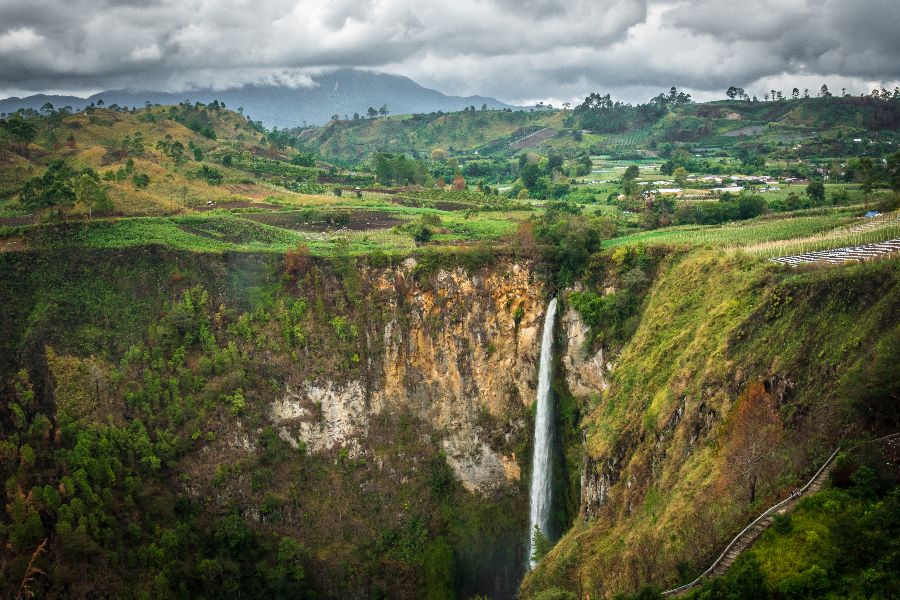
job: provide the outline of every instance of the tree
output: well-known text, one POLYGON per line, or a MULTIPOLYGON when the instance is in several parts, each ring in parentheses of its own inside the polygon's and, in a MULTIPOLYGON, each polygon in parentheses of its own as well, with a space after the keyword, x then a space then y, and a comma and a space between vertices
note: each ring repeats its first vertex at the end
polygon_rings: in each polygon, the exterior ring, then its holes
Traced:
POLYGON ((135 187, 140 188, 145 188, 149 185, 150 181, 149 176, 145 173, 135 173, 132 178, 132 183, 135 187))
POLYGON ((824 98, 831 97, 832 95, 829 90, 826 84, 823 84, 820 89, 819 96, 824 98))
POLYGON ((389 114, 389 110, 386 104, 383 104, 378 110, 378 114, 383 117, 388 115, 389 114))
POLYGON ((776 411, 773 399, 767 392, 761 380, 750 382, 738 401, 730 427, 724 470, 730 481, 739 486, 745 494, 749 504, 753 504, 762 485, 775 475, 775 462, 777 450, 782 437, 782 423, 776 411))
POLYGON ((422 223, 412 223, 409 230, 414 240, 418 244, 426 244, 432 239, 433 233, 432 229, 428 226, 422 223))
POLYGON ((0 130, 4 131, 9 137, 9 138, 18 142, 20 146, 21 153, 27 155, 28 148, 28 144, 34 140, 37 134, 37 130, 34 124, 29 120, 24 119, 18 114, 14 114, 4 120, 0 120, 0 130))
POLYGON ((865 208, 868 210, 869 196, 874 188, 875 178, 875 167, 871 158, 867 157, 861 157, 856 162, 856 178, 861 183, 861 187, 864 197, 865 208))
POLYGON ((685 185, 688 172, 684 167, 678 167, 673 171, 673 176, 676 183, 679 187, 683 187, 685 185))
POLYGON ((77 200, 75 191, 72 185, 72 179, 74 172, 63 160, 57 160, 50 165, 44 175, 30 179, 25 184, 21 193, 21 202, 26 209, 33 211, 50 210, 57 210, 57 216, 61 216, 64 210, 73 206, 77 200))
POLYGON ((99 176, 91 169, 86 169, 72 179, 72 186, 76 197, 76 201, 85 205, 88 209, 89 218, 91 218, 95 212, 104 214, 112 211, 113 207, 112 203, 109 198, 107 186, 101 185, 99 176))
POLYGON ((736 87, 735 86, 731 86, 727 89, 726 94, 726 96, 730 99, 734 99, 737 95, 738 91, 736 87))
POLYGON ((563 159, 561 155, 555 154, 551 154, 548 156, 547 169, 547 173, 552 175, 553 171, 562 167, 563 163, 563 159))
POLYGON ((627 167, 622 177, 623 181, 632 180, 636 179, 640 175, 640 171, 638 165, 632 164, 627 167))
POLYGON ((813 204, 823 204, 825 200, 825 187, 823 181, 811 181, 806 188, 806 195, 809 197, 813 204))
POLYGON ((540 561, 547 553, 552 548, 552 544, 536 524, 532 533, 532 551, 531 560, 536 563, 540 561))
POLYGON ((217 169, 204 164, 197 172, 198 176, 206 180, 209 184, 214 185, 221 183, 223 180, 222 172, 217 169))
POLYGON ((800 92, 798 88, 794 87, 792 91, 792 98, 795 100, 799 98, 800 94, 800 92))
POLYGON ((541 172, 537 164, 530 163, 520 167, 519 175, 522 181, 522 185, 526 188, 530 190, 536 185, 538 179, 541 175, 541 172))
POLYGON ((378 116, 378 110, 373 107, 369 106, 367 110, 367 115, 369 119, 373 119, 378 116))
POLYGON ((885 168, 887 178, 887 182, 890 188, 896 193, 900 193, 900 150, 888 156, 885 168))

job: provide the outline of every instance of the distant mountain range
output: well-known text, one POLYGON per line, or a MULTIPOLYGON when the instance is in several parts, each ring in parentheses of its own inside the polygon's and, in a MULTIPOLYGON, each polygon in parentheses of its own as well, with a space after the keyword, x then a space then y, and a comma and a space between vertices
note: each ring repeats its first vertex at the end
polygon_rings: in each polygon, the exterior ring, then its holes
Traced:
POLYGON ((315 85, 308 87, 284 87, 268 85, 252 85, 223 90, 202 89, 179 93, 160 92, 130 89, 106 91, 86 97, 37 94, 23 98, 12 97, 0 101, 0 113, 10 113, 22 108, 40 109, 47 101, 57 107, 70 106, 77 111, 101 99, 105 105, 142 106, 147 102, 155 104, 176 104, 185 100, 208 103, 216 99, 233 109, 243 107, 245 114, 269 127, 293 127, 303 125, 318 125, 329 121, 334 114, 352 117, 355 112, 364 117, 369 107, 379 108, 385 104, 391 114, 426 113, 439 111, 458 111, 470 105, 480 109, 485 103, 490 109, 516 108, 493 98, 478 96, 463 97, 446 95, 438 91, 426 88, 403 76, 353 69, 341 69, 312 77, 315 85))

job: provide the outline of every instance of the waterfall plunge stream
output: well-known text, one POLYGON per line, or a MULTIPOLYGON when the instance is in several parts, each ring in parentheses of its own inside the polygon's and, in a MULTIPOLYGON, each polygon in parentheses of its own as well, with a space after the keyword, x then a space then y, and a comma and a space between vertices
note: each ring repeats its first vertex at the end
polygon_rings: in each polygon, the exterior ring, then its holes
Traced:
POLYGON ((544 323, 540 355, 532 469, 532 475, 530 495, 529 552, 529 565, 534 568, 535 564, 532 558, 534 551, 534 528, 537 527, 544 535, 549 536, 549 525, 551 506, 551 477, 552 469, 551 458, 552 398, 551 389, 552 363, 552 352, 557 299, 553 298, 548 304, 544 323))

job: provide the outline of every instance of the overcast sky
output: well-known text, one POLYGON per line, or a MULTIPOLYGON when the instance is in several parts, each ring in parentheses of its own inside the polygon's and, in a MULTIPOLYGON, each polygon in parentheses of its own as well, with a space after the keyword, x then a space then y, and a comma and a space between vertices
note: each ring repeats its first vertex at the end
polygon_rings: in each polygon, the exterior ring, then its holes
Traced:
POLYGON ((411 0, 1 0, 0 5, 0 97, 38 92, 87 93, 120 87, 175 91, 207 86, 219 88, 262 81, 305 86, 316 70, 345 66, 371 68, 405 75, 424 85, 451 94, 484 94, 514 103, 577 100, 596 90, 630 101, 642 101, 673 85, 688 89, 699 99, 721 97, 724 89, 733 84, 760 95, 768 89, 817 88, 825 81, 834 92, 844 87, 857 93, 882 85, 891 89, 900 82, 900 7, 897 0, 687 0, 673 3, 651 0, 451 0, 442 2, 411 0))

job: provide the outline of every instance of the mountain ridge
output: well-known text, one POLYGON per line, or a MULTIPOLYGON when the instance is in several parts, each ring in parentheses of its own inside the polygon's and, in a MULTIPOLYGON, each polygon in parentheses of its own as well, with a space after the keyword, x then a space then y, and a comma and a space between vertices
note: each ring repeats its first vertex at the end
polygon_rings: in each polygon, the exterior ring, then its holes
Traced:
POLYGON ((10 113, 22 108, 40 109, 47 101, 57 107, 69 105, 77 111, 102 99, 106 105, 142 106, 147 102, 154 104, 176 104, 184 101, 209 103, 214 100, 224 102, 230 107, 243 107, 246 114, 270 127, 288 127, 323 124, 329 121, 334 114, 351 117, 355 112, 364 117, 368 107, 378 108, 385 104, 392 114, 426 113, 440 111, 458 111, 465 107, 486 105, 491 109, 515 108, 495 98, 483 96, 452 96, 423 86, 405 76, 355 69, 340 69, 313 76, 314 85, 294 87, 253 84, 221 90, 206 88, 183 92, 162 92, 150 90, 118 89, 104 91, 87 96, 39 94, 23 97, 11 97, 0 100, 0 113, 10 113))

